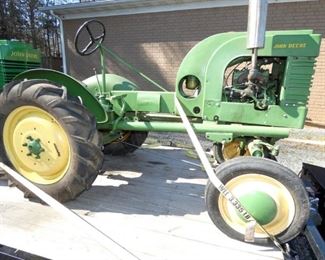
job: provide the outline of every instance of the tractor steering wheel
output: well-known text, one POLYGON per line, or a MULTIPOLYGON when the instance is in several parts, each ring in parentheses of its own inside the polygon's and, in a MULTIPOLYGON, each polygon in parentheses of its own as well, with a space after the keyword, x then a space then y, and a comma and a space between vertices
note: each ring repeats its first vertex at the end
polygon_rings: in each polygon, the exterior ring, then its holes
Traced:
POLYGON ((80 26, 77 32, 74 40, 75 48, 78 54, 82 56, 86 56, 91 54, 96 51, 104 40, 106 32, 103 23, 97 20, 89 20, 80 26), (80 36, 82 33, 89 36, 89 40, 87 44, 88 45, 81 44, 81 41, 80 36), (95 33, 90 29, 92 26, 96 29, 95 33))

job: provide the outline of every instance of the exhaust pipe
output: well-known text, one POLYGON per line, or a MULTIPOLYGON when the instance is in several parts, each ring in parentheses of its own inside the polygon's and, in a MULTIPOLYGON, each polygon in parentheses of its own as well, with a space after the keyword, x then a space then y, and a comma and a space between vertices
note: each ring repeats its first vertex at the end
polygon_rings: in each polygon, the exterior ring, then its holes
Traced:
POLYGON ((264 48, 267 16, 267 12, 268 2, 267 0, 249 0, 248 24, 247 29, 247 49, 252 49, 251 69, 248 76, 248 80, 251 81, 256 77, 257 73, 256 69, 257 65, 258 49, 260 48, 264 48))
POLYGON ((264 48, 266 27, 267 13, 268 1, 266 0, 250 0, 249 3, 248 24, 247 29, 248 33, 247 44, 247 48, 250 49, 260 48, 264 48))

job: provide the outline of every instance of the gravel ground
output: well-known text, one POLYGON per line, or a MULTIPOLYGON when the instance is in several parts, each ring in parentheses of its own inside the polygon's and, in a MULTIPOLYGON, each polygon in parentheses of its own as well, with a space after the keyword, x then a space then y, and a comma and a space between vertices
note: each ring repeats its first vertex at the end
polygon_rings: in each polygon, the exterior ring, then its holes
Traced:
MULTIPOLYGON (((278 162, 288 167, 297 173, 301 170, 303 162, 323 167, 325 167, 325 129, 310 127, 305 127, 307 128, 296 130, 291 130, 289 138, 283 139, 277 142, 280 147, 280 153, 277 157, 278 162)), ((193 148, 186 133, 150 133, 146 143, 153 145, 158 142, 163 145, 180 146, 182 147, 193 148)), ((203 147, 207 149, 211 148, 212 143, 204 138, 204 135, 200 135, 199 138, 203 147)))
POLYGON ((325 129, 311 127, 307 127, 301 130, 291 130, 289 138, 278 141, 280 148, 280 153, 277 158, 280 163, 290 168, 297 173, 300 171, 303 162, 306 163, 313 164, 318 166, 325 167, 325 129))

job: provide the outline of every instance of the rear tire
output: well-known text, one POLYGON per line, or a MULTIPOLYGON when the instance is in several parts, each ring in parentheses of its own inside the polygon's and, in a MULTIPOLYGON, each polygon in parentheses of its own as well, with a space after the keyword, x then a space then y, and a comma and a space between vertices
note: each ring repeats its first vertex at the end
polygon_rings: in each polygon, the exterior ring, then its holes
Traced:
POLYGON ((125 132, 119 139, 109 144, 105 145, 104 144, 104 148, 103 153, 106 154, 116 156, 127 155, 125 154, 131 153, 138 149, 144 142, 148 136, 148 132, 144 132, 128 131, 130 132, 125 132))
MULTIPOLYGON (((243 205, 255 218, 260 215, 254 215, 258 209, 262 209, 262 214, 268 211, 271 208, 265 208, 265 202, 256 200, 255 194, 263 193, 271 198, 275 201, 276 214, 264 224, 264 228, 278 239, 281 243, 285 243, 296 237, 303 229, 307 222, 309 215, 309 202, 308 197, 302 182, 296 174, 289 169, 273 161, 268 159, 249 157, 240 157, 227 161, 216 168, 216 175, 225 186, 240 200, 243 205), (248 195, 253 196, 252 205, 246 204, 242 199, 248 195)), ((206 187, 205 198, 208 214, 215 225, 224 233, 230 237, 237 240, 244 241, 245 223, 237 214, 233 207, 219 192, 209 180, 206 187)), ((266 244, 270 242, 268 238, 261 229, 255 228, 255 244, 266 244)), ((270 215, 267 212, 264 218, 260 221, 265 221, 270 215)))
MULTIPOLYGON (((102 166, 103 160, 103 155, 100 149, 100 142, 96 127, 96 120, 77 99, 66 95, 66 91, 62 88, 43 80, 28 80, 22 82, 5 86, 0 96, 0 128, 1 132, 0 153, 0 160, 14 169, 58 201, 63 202, 74 199, 85 190, 90 188, 102 166), (35 143, 38 139, 41 148, 37 150, 38 147, 35 143), (32 146, 36 149, 31 152, 32 146)), ((35 197, 32 193, 16 181, 12 180, 18 188, 24 192, 26 197, 35 197)))

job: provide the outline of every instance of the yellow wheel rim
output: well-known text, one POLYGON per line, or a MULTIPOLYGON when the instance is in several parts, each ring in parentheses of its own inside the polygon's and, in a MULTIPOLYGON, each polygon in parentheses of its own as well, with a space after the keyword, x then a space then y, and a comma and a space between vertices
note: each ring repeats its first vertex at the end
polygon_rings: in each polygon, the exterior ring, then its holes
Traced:
MULTIPOLYGON (((274 200, 277 206, 277 213, 271 222, 263 226, 270 234, 277 235, 286 230, 292 222, 295 214, 295 206, 294 201, 289 191, 285 187, 285 186, 278 181, 268 176, 253 173, 251 174, 245 174, 231 179, 225 186, 232 192, 235 197, 239 198, 250 192, 254 191, 266 193, 268 195, 274 200)), ((220 195, 217 201, 220 213, 225 222, 233 229, 242 234, 245 234, 246 224, 237 213, 233 205, 229 202, 221 195, 220 195)), ((258 227, 255 228, 255 238, 262 238, 269 237, 258 227)))
POLYGON ((222 152, 224 159, 225 160, 229 160, 236 157, 243 156, 250 156, 249 150, 248 149, 246 145, 244 148, 241 148, 241 141, 239 140, 235 140, 228 143, 225 143, 222 148, 222 152))
POLYGON ((71 155, 71 151, 68 137, 65 131, 55 118, 42 109, 32 106, 21 106, 10 113, 5 122, 3 131, 3 135, 5 150, 9 159, 18 172, 31 181, 38 184, 52 184, 63 178, 70 164, 71 155), (31 144, 31 140, 37 140, 41 149, 39 156, 31 153, 27 144, 31 144))

